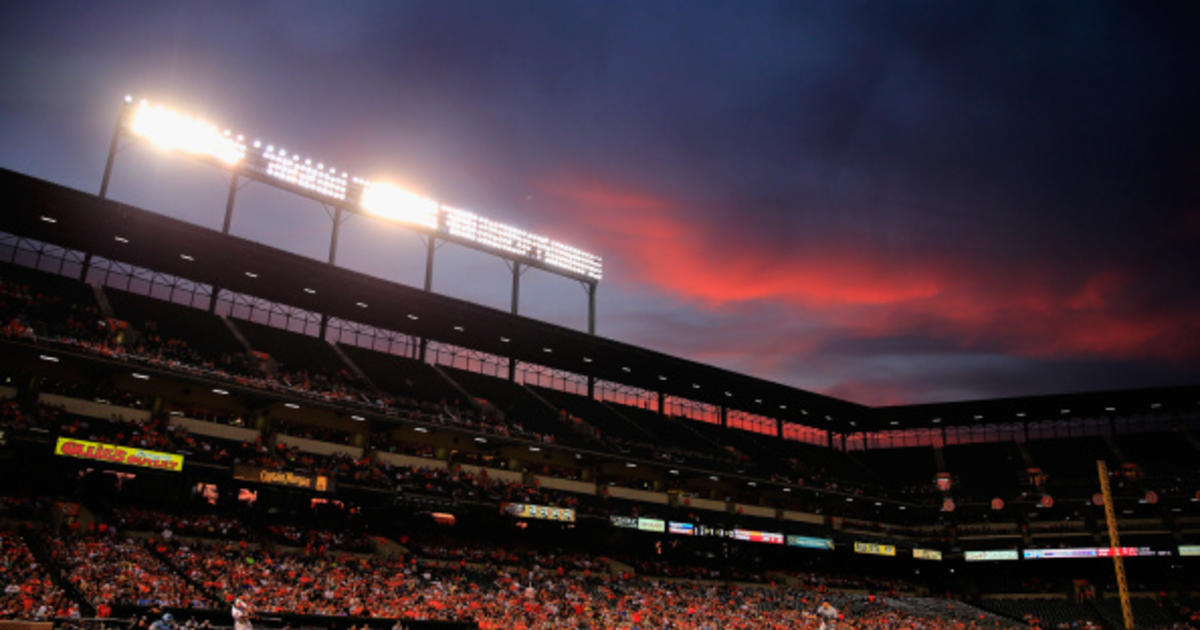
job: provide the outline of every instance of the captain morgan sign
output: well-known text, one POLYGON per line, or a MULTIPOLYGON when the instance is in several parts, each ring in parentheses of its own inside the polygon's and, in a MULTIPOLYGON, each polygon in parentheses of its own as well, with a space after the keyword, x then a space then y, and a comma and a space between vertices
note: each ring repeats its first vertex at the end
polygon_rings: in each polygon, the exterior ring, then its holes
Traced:
POLYGON ((88 441, 64 437, 58 437, 54 453, 58 455, 112 464, 119 464, 161 470, 179 472, 182 468, 185 458, 181 455, 88 441))

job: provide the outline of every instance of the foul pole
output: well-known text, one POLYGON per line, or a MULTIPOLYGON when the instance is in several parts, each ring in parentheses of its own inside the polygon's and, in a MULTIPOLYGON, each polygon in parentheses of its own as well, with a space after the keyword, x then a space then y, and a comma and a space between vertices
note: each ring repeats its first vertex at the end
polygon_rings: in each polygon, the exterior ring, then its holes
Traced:
POLYGON ((1100 486, 1104 504, 1107 527, 1114 565, 1114 569, 1117 583, 1125 630, 1134 630, 1134 621, 1123 562, 1123 557, 1119 554, 1120 545, 1117 524, 1109 480, 1107 467, 1104 460, 1097 460, 1097 466, 1100 486))

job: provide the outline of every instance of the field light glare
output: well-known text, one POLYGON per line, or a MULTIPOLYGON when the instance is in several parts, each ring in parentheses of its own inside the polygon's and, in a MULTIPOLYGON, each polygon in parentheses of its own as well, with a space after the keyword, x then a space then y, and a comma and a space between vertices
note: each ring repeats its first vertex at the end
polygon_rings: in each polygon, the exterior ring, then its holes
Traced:
POLYGON ((391 184, 371 182, 311 159, 259 139, 246 143, 247 136, 218 128, 200 119, 127 95, 124 100, 129 111, 122 123, 130 133, 161 148, 213 160, 240 173, 313 193, 342 207, 355 201, 364 213, 465 241, 492 250, 539 261, 545 265, 599 281, 602 277, 602 261, 600 257, 550 238, 495 221, 466 210, 444 205, 391 184))
POLYGON ((245 156, 245 146, 221 134, 215 125, 158 106, 140 105, 136 110, 130 123, 130 130, 135 134, 144 138, 160 148, 215 158, 228 165, 234 165, 245 156))
POLYGON ((361 206, 366 212, 379 217, 409 224, 421 226, 430 229, 438 229, 438 206, 435 201, 415 194, 386 183, 371 183, 364 189, 361 200, 361 206))

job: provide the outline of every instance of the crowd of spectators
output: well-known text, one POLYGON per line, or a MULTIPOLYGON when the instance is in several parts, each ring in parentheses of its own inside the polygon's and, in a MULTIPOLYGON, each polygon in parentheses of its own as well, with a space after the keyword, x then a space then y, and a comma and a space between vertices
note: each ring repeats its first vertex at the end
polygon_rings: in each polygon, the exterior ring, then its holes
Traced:
POLYGON ((210 544, 173 543, 165 553, 197 583, 226 603, 243 596, 261 612, 368 616, 405 619, 474 619, 481 629, 637 628, 654 627, 712 630, 731 628, 753 629, 814 628, 821 624, 812 614, 820 600, 832 599, 849 612, 841 621, 849 627, 863 630, 913 628, 941 630, 1012 627, 995 617, 970 608, 977 616, 918 605, 900 607, 862 596, 804 591, 771 585, 748 586, 680 580, 662 581, 628 574, 614 575, 604 571, 563 570, 577 559, 488 552, 480 556, 470 551, 435 546, 425 550, 457 562, 441 563, 407 557, 361 557, 332 554, 320 556, 227 543, 210 544))
POLYGON ((322 554, 328 551, 341 551, 363 553, 370 553, 374 549, 368 537, 360 531, 347 530, 335 531, 326 529, 304 528, 289 524, 272 524, 267 526, 266 531, 276 542, 295 547, 302 547, 310 554, 322 554))
POLYGON ((0 589, 0 619, 16 618, 42 620, 58 617, 79 617, 80 613, 78 604, 70 599, 62 589, 55 584, 45 569, 34 557, 21 534, 14 530, 0 528, 0 589))
POLYGON ((242 519, 220 514, 173 514, 159 510, 131 507, 114 509, 114 523, 120 530, 148 531, 160 534, 170 532, 170 536, 177 535, 201 537, 246 539, 251 535, 242 519))
POLYGON ((49 538, 49 554, 70 582, 93 606, 110 608, 115 605, 159 606, 205 608, 212 604, 200 591, 153 555, 142 541, 120 535, 111 530, 49 538))

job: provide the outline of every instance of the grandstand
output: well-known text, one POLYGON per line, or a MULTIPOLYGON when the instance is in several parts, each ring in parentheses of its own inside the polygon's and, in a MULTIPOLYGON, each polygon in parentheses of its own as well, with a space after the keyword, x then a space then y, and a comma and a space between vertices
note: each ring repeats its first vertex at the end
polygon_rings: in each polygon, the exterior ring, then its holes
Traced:
POLYGON ((159 614, 228 626, 232 598, 249 597, 266 627, 693 628, 817 628, 816 605, 828 599, 855 628, 1121 627, 1103 508, 1097 504, 1097 459, 1108 463, 1138 628, 1195 626, 1200 545, 1200 386, 889 407, 867 407, 389 282, 5 170, 0 185, 12 202, 0 219, 0 378, 0 551, 7 580, 0 617, 73 623, 159 614))

